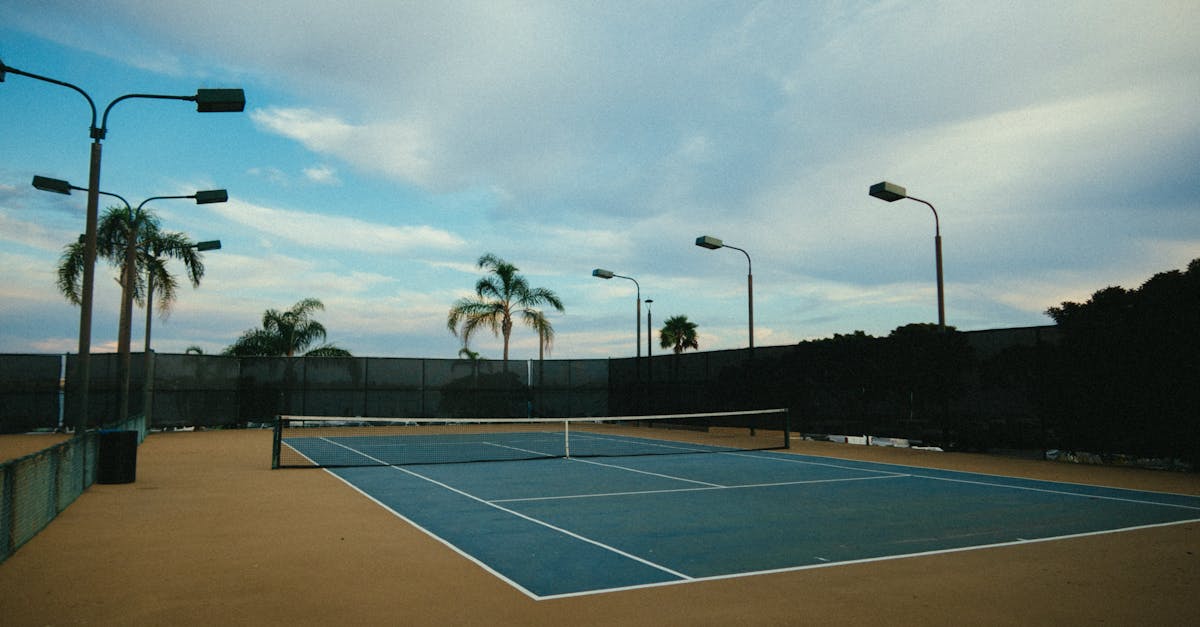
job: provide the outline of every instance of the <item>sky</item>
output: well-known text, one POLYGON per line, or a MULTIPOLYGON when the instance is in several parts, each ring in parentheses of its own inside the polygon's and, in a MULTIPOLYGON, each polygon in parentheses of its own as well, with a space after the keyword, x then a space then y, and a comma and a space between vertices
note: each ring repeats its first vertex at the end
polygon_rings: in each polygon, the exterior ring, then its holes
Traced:
MULTIPOLYGON (((114 104, 107 119, 100 188, 131 201, 224 187, 230 196, 224 205, 160 199, 147 204, 167 229, 224 245, 203 255, 206 272, 198 289, 183 285, 168 318, 154 320, 153 345, 158 352, 220 352, 271 310, 317 297, 329 342, 362 356, 454 358, 462 345, 445 327, 450 305, 473 291, 481 254, 492 253, 516 265, 532 285, 557 292, 566 311, 546 313, 556 332, 550 358, 621 358, 645 351, 648 308, 656 330, 668 316, 684 315, 697 324, 701 351, 748 346, 747 272, 752 268, 755 346, 783 345, 858 331, 881 337, 903 324, 937 321, 933 211, 911 199, 888 203, 867 195, 870 184, 890 180, 936 207, 943 241, 947 325, 972 330, 1052 324, 1044 310, 1114 284, 1129 288, 1200 256, 1200 5, 1193 1, 795 2, 351 1, 8 0, 0 5, 0 62, 77 85, 103 109, 125 93, 193 95, 197 88, 243 88, 248 102, 243 113, 197 113, 191 102, 133 99, 114 104), (743 249, 708 250, 693 244, 703 234, 743 249), (593 278, 595 267, 637 280, 593 278)), ((0 353, 75 353, 80 313, 54 287, 61 250, 84 230, 86 195, 42 193, 29 184, 36 174, 87 187, 90 141, 88 102, 73 90, 9 73, 0 93, 0 353)), ((92 351, 116 351, 119 292, 112 265, 97 265, 92 351)), ((537 335, 519 325, 512 334, 512 359, 537 358, 537 335)), ((501 341, 483 333, 470 346, 484 358, 500 358, 501 341)), ((132 346, 142 350, 142 322, 136 323, 132 346)))

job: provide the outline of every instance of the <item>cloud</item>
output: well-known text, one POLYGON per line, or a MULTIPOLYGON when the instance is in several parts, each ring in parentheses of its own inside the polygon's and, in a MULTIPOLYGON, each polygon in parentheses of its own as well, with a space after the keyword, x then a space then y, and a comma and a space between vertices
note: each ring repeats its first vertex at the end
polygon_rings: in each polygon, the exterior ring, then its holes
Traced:
POLYGON ((334 115, 319 113, 309 109, 271 107, 250 112, 252 119, 261 129, 298 141, 314 152, 343 160, 367 171, 382 173, 399 180, 422 184, 429 184, 431 164, 425 154, 430 143, 419 123, 400 121, 381 121, 368 126, 351 124, 334 115))
POLYGON ((341 184, 335 169, 327 165, 319 165, 303 169, 305 177, 312 182, 325 185, 332 185, 341 184))
POLYGON ((396 226, 369 222, 349 217, 273 208, 240 201, 233 201, 213 207, 213 211, 230 221, 260 232, 269 240, 281 239, 308 248, 327 250, 352 250, 357 252, 386 253, 415 250, 454 250, 463 247, 463 240, 450 232, 430 226, 396 226))

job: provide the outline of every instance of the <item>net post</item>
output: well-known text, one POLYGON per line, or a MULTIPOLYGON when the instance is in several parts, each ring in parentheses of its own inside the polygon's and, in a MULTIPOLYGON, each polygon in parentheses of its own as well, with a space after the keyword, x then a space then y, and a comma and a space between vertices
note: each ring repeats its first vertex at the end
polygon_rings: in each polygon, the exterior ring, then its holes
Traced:
POLYGON ((272 469, 278 469, 280 465, 281 442, 283 419, 282 415, 277 415, 276 418, 274 428, 272 450, 272 469))
POLYGON ((565 458, 569 459, 571 457, 570 452, 570 420, 564 418, 564 450, 565 458))
POLYGON ((782 417, 783 422, 784 444, 784 449, 790 449, 790 408, 783 408, 782 417))

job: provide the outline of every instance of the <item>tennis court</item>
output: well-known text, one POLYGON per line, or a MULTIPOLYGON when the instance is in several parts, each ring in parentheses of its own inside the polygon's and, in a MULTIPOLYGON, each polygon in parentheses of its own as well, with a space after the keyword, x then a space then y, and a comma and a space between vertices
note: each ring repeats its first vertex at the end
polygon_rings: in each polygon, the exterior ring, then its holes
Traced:
POLYGON ((711 444, 712 434, 662 429, 596 433, 581 421, 569 441, 545 430, 530 432, 524 427, 455 434, 449 445, 443 436, 427 433, 430 424, 405 425, 416 433, 404 436, 384 430, 338 436, 321 429, 315 437, 283 437, 283 446, 329 471, 361 493, 532 598, 539 600, 1033 542, 1200 521, 1200 497, 1083 485, 793 454, 774 450, 778 434, 759 432, 749 445, 718 433, 719 443, 711 444), (501 456, 499 461, 477 463, 447 456, 451 450, 501 456))

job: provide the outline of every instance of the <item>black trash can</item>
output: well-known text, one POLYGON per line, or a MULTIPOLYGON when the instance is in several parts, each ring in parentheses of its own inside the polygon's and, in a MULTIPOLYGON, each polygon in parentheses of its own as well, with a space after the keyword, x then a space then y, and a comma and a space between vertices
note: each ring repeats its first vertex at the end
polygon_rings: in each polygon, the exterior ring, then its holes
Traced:
POLYGON ((102 484, 114 484, 131 483, 135 481, 137 456, 137 442, 138 432, 133 430, 126 431, 99 431, 98 452, 96 482, 102 484))

